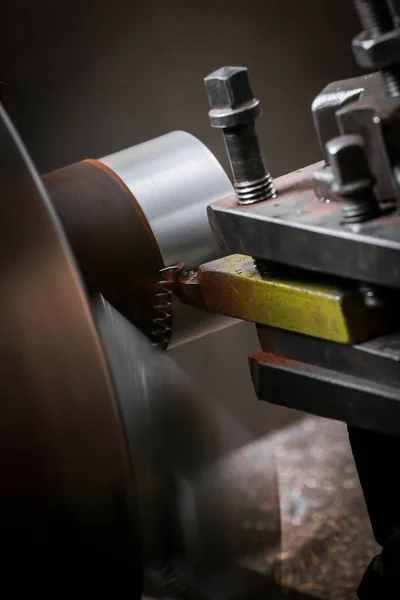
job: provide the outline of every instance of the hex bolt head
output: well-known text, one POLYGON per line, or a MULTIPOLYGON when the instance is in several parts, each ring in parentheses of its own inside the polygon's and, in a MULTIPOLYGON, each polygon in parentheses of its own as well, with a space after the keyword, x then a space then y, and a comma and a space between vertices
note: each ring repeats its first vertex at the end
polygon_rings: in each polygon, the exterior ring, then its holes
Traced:
POLYGON ((223 67, 208 75, 205 79, 205 84, 211 108, 237 108, 242 105, 251 101, 254 97, 249 80, 247 67, 223 67))
POLYGON ((362 137, 358 135, 342 135, 329 141, 326 147, 334 179, 332 187, 332 191, 342 198, 342 209, 345 222, 353 223, 362 222, 376 216, 379 212, 379 205, 373 192, 375 179, 370 169, 362 137))
POLYGON ((228 66, 219 69, 207 76, 204 80, 209 103, 211 109, 209 114, 212 126, 221 128, 236 126, 254 120, 260 113, 259 102, 254 96, 251 87, 247 68, 228 66))
POLYGON ((264 201, 276 196, 276 191, 272 178, 266 167, 263 155, 255 127, 255 120, 260 114, 260 108, 259 101, 254 97, 251 87, 247 68, 241 67, 226 66, 219 69, 207 76, 204 80, 210 107, 209 114, 211 125, 222 130, 233 176, 233 181, 238 203, 244 205, 264 201))

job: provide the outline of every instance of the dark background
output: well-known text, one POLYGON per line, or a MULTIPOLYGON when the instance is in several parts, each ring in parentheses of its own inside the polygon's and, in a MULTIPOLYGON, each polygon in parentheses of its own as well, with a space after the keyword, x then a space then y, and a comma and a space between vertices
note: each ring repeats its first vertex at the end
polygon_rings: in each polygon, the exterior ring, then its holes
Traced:
MULTIPOLYGON (((227 167, 221 135, 209 127, 203 77, 220 66, 231 64, 248 66, 254 91, 262 102, 263 116, 259 121, 259 134, 272 175, 279 175, 320 159, 310 112, 311 101, 328 82, 358 74, 350 49, 351 37, 360 30, 351 0, 200 0, 146 0, 16 0, 2 7, 0 30, 0 74, 2 98, 41 173, 87 157, 98 157, 176 129, 188 130, 206 143, 227 167)), ((174 356, 193 376, 204 390, 222 400, 258 434, 289 419, 291 415, 281 409, 269 410, 255 402, 247 367, 247 356, 258 347, 253 327, 243 324, 173 351, 174 356)))

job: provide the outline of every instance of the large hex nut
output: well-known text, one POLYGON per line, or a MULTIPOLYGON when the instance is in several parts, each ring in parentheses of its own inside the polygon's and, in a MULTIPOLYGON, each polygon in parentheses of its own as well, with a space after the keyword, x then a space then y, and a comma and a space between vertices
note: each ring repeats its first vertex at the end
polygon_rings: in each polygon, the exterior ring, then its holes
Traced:
POLYGON ((377 37, 371 37, 365 31, 353 39, 352 43, 352 47, 355 58, 359 66, 369 69, 381 69, 400 62, 400 29, 396 28, 389 32, 383 34, 377 37))

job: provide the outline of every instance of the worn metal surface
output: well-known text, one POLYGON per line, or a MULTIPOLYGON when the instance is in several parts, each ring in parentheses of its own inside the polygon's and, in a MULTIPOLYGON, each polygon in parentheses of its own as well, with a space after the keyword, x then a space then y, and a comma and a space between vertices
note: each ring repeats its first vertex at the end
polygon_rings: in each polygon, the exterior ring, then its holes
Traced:
POLYGON ((261 113, 259 100, 254 97, 250 84, 247 68, 243 67, 222 67, 205 78, 205 85, 211 109, 209 113, 211 125, 222 130, 226 148, 233 176, 233 181, 238 203, 242 205, 248 205, 275 197, 275 187, 271 176, 266 167, 263 154, 255 127, 255 120, 261 113))
MULTIPOLYGON (((326 600, 355 600, 357 588, 365 568, 373 556, 380 550, 374 539, 347 436, 346 427, 341 423, 310 417, 297 424, 283 430, 270 439, 277 467, 281 502, 282 534, 282 552, 275 566, 275 574, 285 586, 316 598, 326 600)), ((274 559, 268 555, 263 561, 261 557, 254 561, 253 568, 267 571, 274 559)))
POLYGON ((382 81, 378 72, 364 76, 333 82, 326 86, 315 99, 312 104, 312 113, 314 124, 318 138, 322 155, 327 163, 329 163, 329 158, 326 152, 326 143, 340 133, 336 117, 336 111, 348 104, 364 96, 382 90, 382 81))
POLYGON ((155 237, 140 207, 128 188, 116 174, 98 161, 83 161, 57 170, 42 177, 53 205, 59 217, 78 264, 89 293, 101 292, 117 309, 149 336, 153 330, 155 292, 163 262, 155 237))
POLYGON ((190 273, 179 280, 177 293, 187 301, 208 311, 221 313, 236 318, 342 343, 357 343, 388 329, 390 321, 387 307, 383 304, 375 309, 367 306, 362 295, 354 284, 327 277, 323 281, 311 276, 289 271, 266 278, 259 274, 252 258, 242 255, 232 255, 227 257, 201 265, 196 274, 190 273))
POLYGON ((278 196, 274 201, 268 201, 248 207, 238 207, 234 197, 229 197, 212 205, 208 208, 211 223, 221 246, 233 253, 240 253, 267 259, 280 263, 363 281, 400 288, 399 254, 400 250, 400 218, 396 215, 386 215, 361 225, 343 227, 339 202, 321 202, 314 193, 311 178, 314 171, 323 164, 318 163, 277 179, 276 184, 278 196))
POLYGON ((302 361, 336 371, 355 375, 360 377, 377 381, 396 387, 400 387, 400 332, 386 334, 356 345, 343 345, 327 341, 319 340, 288 332, 267 327, 257 327, 258 336, 263 351, 272 353, 278 356, 290 358, 298 361, 302 361))
POLYGON ((307 413, 334 419, 369 430, 396 435, 400 435, 400 391, 398 387, 354 375, 266 352, 260 352, 250 357, 250 368, 256 392, 259 399, 303 411, 307 413))
POLYGON ((383 382, 400 387, 400 334, 396 332, 383 335, 354 346, 350 345, 345 346, 320 340, 316 340, 286 332, 258 326, 257 330, 260 342, 263 350, 274 353, 280 356, 287 356, 299 360, 303 359, 308 362, 331 369, 338 370, 373 379, 379 379, 383 382))
POLYGON ((0 275, 1 300, 0 321, 1 338, 0 383, 1 387, 0 462, 2 475, 0 501, 0 533, 3 546, 2 570, 3 584, 17 595, 35 593, 50 597, 61 591, 72 596, 78 588, 89 594, 109 593, 140 598, 141 578, 134 484, 118 408, 103 352, 73 259, 41 182, 8 117, 0 105, 0 175, 3 198, 0 213, 1 246, 0 275))

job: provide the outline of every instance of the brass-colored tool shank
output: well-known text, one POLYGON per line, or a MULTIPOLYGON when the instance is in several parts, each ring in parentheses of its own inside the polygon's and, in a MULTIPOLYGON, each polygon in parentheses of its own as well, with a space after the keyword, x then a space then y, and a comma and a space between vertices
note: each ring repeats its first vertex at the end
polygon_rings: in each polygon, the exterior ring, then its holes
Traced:
POLYGON ((252 257, 236 254, 201 265, 196 273, 192 272, 181 278, 177 287, 177 294, 186 302, 210 312, 221 313, 228 316, 328 340, 343 343, 358 343, 387 330, 388 324, 387 308, 383 306, 371 308, 366 305, 363 295, 357 288, 355 284, 329 277, 322 282, 310 275, 299 275, 286 274, 268 279, 262 277, 257 271, 252 257))

